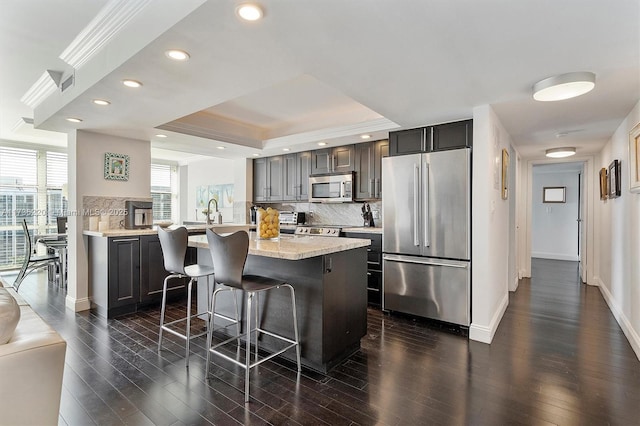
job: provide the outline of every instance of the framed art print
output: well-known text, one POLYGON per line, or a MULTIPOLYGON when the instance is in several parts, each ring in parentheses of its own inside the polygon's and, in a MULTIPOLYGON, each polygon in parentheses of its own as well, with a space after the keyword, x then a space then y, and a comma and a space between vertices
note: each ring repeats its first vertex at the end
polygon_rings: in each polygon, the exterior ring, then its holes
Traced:
POLYGON ((630 192, 640 193, 640 122, 630 131, 629 142, 629 174, 630 192))
POLYGON ((608 169, 608 175, 609 179, 608 184, 608 198, 616 198, 621 196, 621 184, 620 180, 621 174, 621 168, 620 161, 616 159, 611 162, 608 169))
POLYGON ((108 180, 113 180, 128 181, 129 175, 129 157, 128 155, 112 153, 105 153, 104 166, 104 178, 108 180))

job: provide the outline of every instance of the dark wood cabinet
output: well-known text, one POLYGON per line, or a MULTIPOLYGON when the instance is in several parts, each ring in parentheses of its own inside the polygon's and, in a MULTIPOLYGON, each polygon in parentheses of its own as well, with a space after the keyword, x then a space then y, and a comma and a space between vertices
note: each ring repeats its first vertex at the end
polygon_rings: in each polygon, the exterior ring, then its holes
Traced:
POLYGON ((354 145, 347 145, 336 147, 311 151, 311 160, 312 164, 311 169, 311 174, 339 173, 342 172, 347 173, 355 171, 355 149, 354 145))
POLYGON ((433 136, 432 139, 432 150, 435 151, 464 148, 472 146, 473 132, 473 121, 470 120, 443 124, 432 127, 433 136))
POLYGON ((254 171, 254 202, 275 202, 283 200, 283 165, 284 161, 282 156, 275 156, 255 159, 253 160, 254 171))
POLYGON ((398 131, 389 133, 389 154, 393 156, 424 152, 428 151, 427 142, 427 132, 428 128, 421 128, 398 131))
MULTIPOLYGON (((170 274, 165 270, 162 250, 159 239, 157 235, 145 235, 140 237, 140 302, 145 303, 161 301, 164 279, 170 274)), ((183 291, 186 287, 187 280, 183 279, 173 278, 168 281, 168 294, 177 297, 185 295, 183 291)))
POLYGON ((140 297, 140 244, 139 237, 132 238, 108 238, 108 300, 109 310, 116 310, 119 308, 133 307, 132 311, 135 311, 135 307, 140 297))
POLYGON ((382 178, 382 158, 389 155, 389 140, 376 141, 358 144, 355 145, 356 172, 355 177, 355 199, 360 200, 377 199, 381 198, 382 178))
POLYGON ((300 153, 290 154, 283 156, 283 201, 308 201, 309 196, 308 189, 308 180, 311 170, 311 152, 302 152, 300 153))
POLYGON ((367 282, 368 304, 377 307, 381 307, 382 285, 382 235, 377 233, 357 232, 348 232, 344 235, 349 238, 354 238, 371 239, 371 245, 367 249, 367 282))
POLYGON ((462 121, 394 132, 390 132, 389 137, 389 154, 393 156, 424 152, 438 151, 471 147, 473 136, 473 120, 462 121))

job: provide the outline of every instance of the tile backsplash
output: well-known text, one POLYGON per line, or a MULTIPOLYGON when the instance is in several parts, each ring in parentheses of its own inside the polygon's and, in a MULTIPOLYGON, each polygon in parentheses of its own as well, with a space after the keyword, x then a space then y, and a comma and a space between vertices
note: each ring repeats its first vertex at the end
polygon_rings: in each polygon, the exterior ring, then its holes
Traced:
POLYGON ((125 201, 129 200, 136 201, 144 201, 151 202, 153 198, 117 197, 91 196, 83 196, 83 224, 82 229, 89 230, 89 217, 94 216, 98 216, 101 214, 109 214, 109 229, 119 229, 124 228, 124 220, 126 215, 125 210, 125 201))
MULTIPOLYGON (((362 217, 362 209, 363 203, 293 203, 289 204, 283 203, 278 204, 265 204, 265 207, 270 206, 280 211, 312 212, 311 217, 307 218, 307 224, 338 225, 361 226, 365 223, 362 217)), ((382 205, 381 201, 369 202, 372 212, 378 212, 377 216, 374 220, 376 227, 382 226, 382 205)))

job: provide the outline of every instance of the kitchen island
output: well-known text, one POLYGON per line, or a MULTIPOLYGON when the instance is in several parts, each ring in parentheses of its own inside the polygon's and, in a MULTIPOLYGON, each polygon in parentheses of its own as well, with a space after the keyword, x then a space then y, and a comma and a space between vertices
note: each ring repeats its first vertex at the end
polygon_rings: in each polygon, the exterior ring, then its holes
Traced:
MULTIPOLYGON (((163 280, 168 274, 164 268, 162 252, 156 227, 147 229, 113 229, 102 231, 83 231, 89 258, 89 294, 92 310, 100 316, 110 318, 137 311, 142 306, 159 303, 162 296, 163 280)), ((231 232, 239 230, 249 231, 250 225, 226 223, 228 224, 196 225, 187 226, 190 235, 203 234, 208 227, 218 232, 231 232)), ((187 279, 174 279, 169 281, 169 298, 176 299, 184 296, 187 279)), ((187 254, 187 264, 195 263, 196 254, 194 249, 190 249, 187 254)), ((174 225, 170 229, 178 226, 174 225)))
MULTIPOLYGON (((269 276, 288 282, 295 288, 302 364, 317 371, 325 372, 360 348, 360 339, 367 333, 367 246, 371 245, 369 239, 338 238, 315 236, 303 236, 281 235, 278 241, 256 240, 256 234, 251 231, 249 252, 244 273, 269 276)), ((260 295, 260 317, 262 328, 293 338, 290 296, 286 288, 280 288, 260 295)), ((189 245, 197 248, 198 264, 212 264, 205 235, 189 237, 189 245)), ((215 310, 234 317, 233 301, 230 292, 223 292, 217 303, 215 310)), ((279 342, 267 335, 260 335, 260 348, 268 350, 280 349, 279 342)), ((206 305, 208 289, 203 285, 198 285, 198 310, 203 310, 206 305)), ((287 351, 282 355, 295 361, 295 351, 287 351)), ((240 314, 244 319, 244 302, 240 314)))

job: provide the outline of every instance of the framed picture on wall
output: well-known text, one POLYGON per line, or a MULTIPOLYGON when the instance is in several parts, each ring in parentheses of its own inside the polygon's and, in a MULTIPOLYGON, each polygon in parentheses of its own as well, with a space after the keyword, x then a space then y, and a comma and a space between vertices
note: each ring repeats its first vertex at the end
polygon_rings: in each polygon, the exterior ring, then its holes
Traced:
POLYGON ((128 181, 129 175, 129 156, 127 155, 106 152, 104 159, 104 178, 108 180, 113 180, 128 181))
POLYGON ((509 158, 509 154, 507 149, 502 149, 502 185, 501 196, 503 200, 508 199, 508 180, 509 158))
POLYGON ((601 168, 600 173, 599 171, 600 183, 600 199, 602 200, 606 200, 608 196, 608 177, 607 168, 601 168))
POLYGON ((543 187, 543 203, 566 203, 566 187, 543 187))
POLYGON ((630 192, 640 193, 640 122, 632 130, 630 133, 629 142, 629 162, 630 192))
POLYGON ((621 168, 620 161, 616 159, 611 162, 608 169, 608 175, 609 179, 608 184, 608 198, 618 198, 621 194, 621 184, 620 180, 621 174, 621 168))

